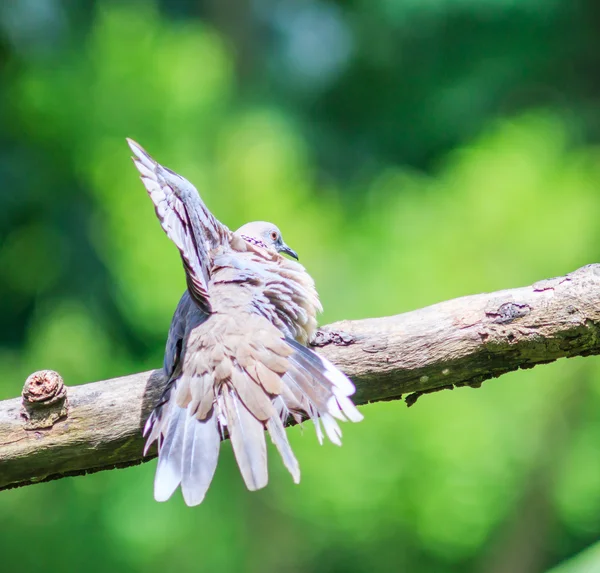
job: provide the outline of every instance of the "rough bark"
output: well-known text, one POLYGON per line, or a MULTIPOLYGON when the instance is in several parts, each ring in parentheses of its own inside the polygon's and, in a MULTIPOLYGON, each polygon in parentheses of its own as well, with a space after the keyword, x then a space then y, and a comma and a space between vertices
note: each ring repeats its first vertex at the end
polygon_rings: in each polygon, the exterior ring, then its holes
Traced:
MULTIPOLYGON (((483 381, 520 368, 528 368, 564 357, 600 354, 600 265, 589 265, 565 276, 542 281, 527 287, 464 297, 392 317, 340 322, 322 328, 315 342, 316 349, 348 374, 357 384, 356 403, 363 404, 377 401, 399 399, 405 394, 409 406, 422 394, 456 386, 479 386, 483 381)), ((163 382, 160 370, 67 388, 66 396, 54 378, 48 401, 43 398, 44 385, 37 378, 29 377, 23 397, 0 402, 0 490, 63 477, 136 464, 151 459, 156 453, 143 457, 142 425, 160 394, 163 382)))

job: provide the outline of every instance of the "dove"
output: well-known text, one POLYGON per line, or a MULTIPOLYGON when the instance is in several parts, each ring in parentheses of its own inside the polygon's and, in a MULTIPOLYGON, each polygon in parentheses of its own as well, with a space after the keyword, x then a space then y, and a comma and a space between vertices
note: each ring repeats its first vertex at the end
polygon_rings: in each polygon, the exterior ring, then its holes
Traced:
POLYGON ((195 187, 183 177, 158 163, 138 143, 128 139, 134 162, 163 229, 178 249, 183 263, 187 287, 175 311, 168 334, 163 368, 166 381, 164 392, 144 425, 145 455, 154 441, 158 443, 158 461, 154 485, 154 496, 157 501, 167 501, 179 486, 186 504, 193 507, 203 501, 216 471, 221 441, 228 436, 245 485, 252 491, 265 487, 268 481, 266 433, 270 436, 294 482, 300 482, 300 468, 285 431, 286 423, 312 420, 321 445, 325 436, 336 445, 341 445, 340 421, 360 422, 363 417, 350 398, 356 390, 351 380, 331 363, 308 347, 317 329, 316 315, 323 310, 313 280, 299 261, 297 254, 285 243, 277 225, 262 221, 249 222, 233 232, 209 211, 195 187))

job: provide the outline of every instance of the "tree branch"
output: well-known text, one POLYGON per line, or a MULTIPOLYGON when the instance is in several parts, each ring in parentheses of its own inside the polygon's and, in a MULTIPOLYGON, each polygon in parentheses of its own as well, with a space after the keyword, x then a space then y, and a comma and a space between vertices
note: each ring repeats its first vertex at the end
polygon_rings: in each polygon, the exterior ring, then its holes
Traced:
MULTIPOLYGON (((421 394, 457 386, 480 386, 482 381, 521 368, 528 368, 564 357, 600 354, 600 264, 584 267, 566 276, 539 282, 531 286, 455 299, 397 316, 335 323, 320 330, 315 343, 317 350, 348 374, 357 384, 356 404, 385 400, 396 400, 408 393, 406 401, 411 406, 421 394)), ((68 388, 65 401, 63 388, 52 377, 49 390, 37 379, 29 377, 24 397, 0 402, 0 490, 68 476, 137 464, 152 458, 154 453, 142 458, 143 441, 140 429, 161 392, 163 381, 160 370, 68 388), (42 394, 46 389, 50 392, 48 400, 42 394), (44 418, 44 407, 50 410, 44 418)))

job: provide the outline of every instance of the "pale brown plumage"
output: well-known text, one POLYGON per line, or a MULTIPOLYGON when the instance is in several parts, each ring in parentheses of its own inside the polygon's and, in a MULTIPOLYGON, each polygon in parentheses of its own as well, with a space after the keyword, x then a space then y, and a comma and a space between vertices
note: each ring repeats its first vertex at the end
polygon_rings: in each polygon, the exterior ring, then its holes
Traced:
POLYGON ((168 384, 163 397, 146 423, 147 447, 157 439, 159 444, 159 460, 155 483, 155 499, 167 500, 180 483, 186 504, 195 505, 202 501, 216 468, 221 437, 228 433, 244 481, 251 491, 264 487, 268 480, 266 456, 265 429, 269 432, 295 482, 300 480, 299 466, 287 439, 284 423, 289 416, 298 421, 311 417, 321 442, 324 430, 333 443, 340 444, 341 431, 335 419, 357 421, 363 418, 348 397, 355 391, 352 383, 338 370, 306 347, 316 330, 316 316, 321 308, 313 280, 299 263, 286 259, 280 252, 296 255, 283 241, 278 229, 272 224, 261 222, 247 224, 233 234, 210 214, 189 182, 155 162, 136 144, 130 141, 135 161, 164 229, 180 250, 188 282, 188 290, 181 299, 171 324, 165 357, 165 368, 168 384))

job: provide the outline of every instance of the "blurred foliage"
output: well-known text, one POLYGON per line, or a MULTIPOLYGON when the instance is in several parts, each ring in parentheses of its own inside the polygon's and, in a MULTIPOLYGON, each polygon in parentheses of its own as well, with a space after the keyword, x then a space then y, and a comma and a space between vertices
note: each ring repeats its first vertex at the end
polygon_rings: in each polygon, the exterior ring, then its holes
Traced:
MULTIPOLYGON (((599 258, 600 111, 597 96, 598 12, 593 2, 488 0, 249 2, 140 2, 21 0, 0 6, 0 311, 0 398, 16 396, 26 375, 40 368, 56 368, 71 385, 159 366, 171 315, 185 284, 179 258, 161 230, 129 159, 125 136, 139 140, 153 155, 194 182, 215 214, 232 228, 252 219, 275 220, 316 280, 326 310, 321 322, 398 313, 467 293, 507 288, 566 273, 599 258)), ((542 572, 566 559, 555 572, 600 571, 597 548, 572 557, 600 539, 600 362, 586 357, 508 375, 475 391, 465 389, 428 396, 408 411, 400 402, 364 406, 365 423, 345 428, 345 447, 319 446, 309 428, 288 431, 304 472, 300 486, 294 486, 274 454, 270 487, 253 495, 245 491, 227 443, 206 502, 189 510, 179 498, 162 505, 151 500, 154 463, 0 493, 0 554, 5 571, 289 571, 542 572)))

